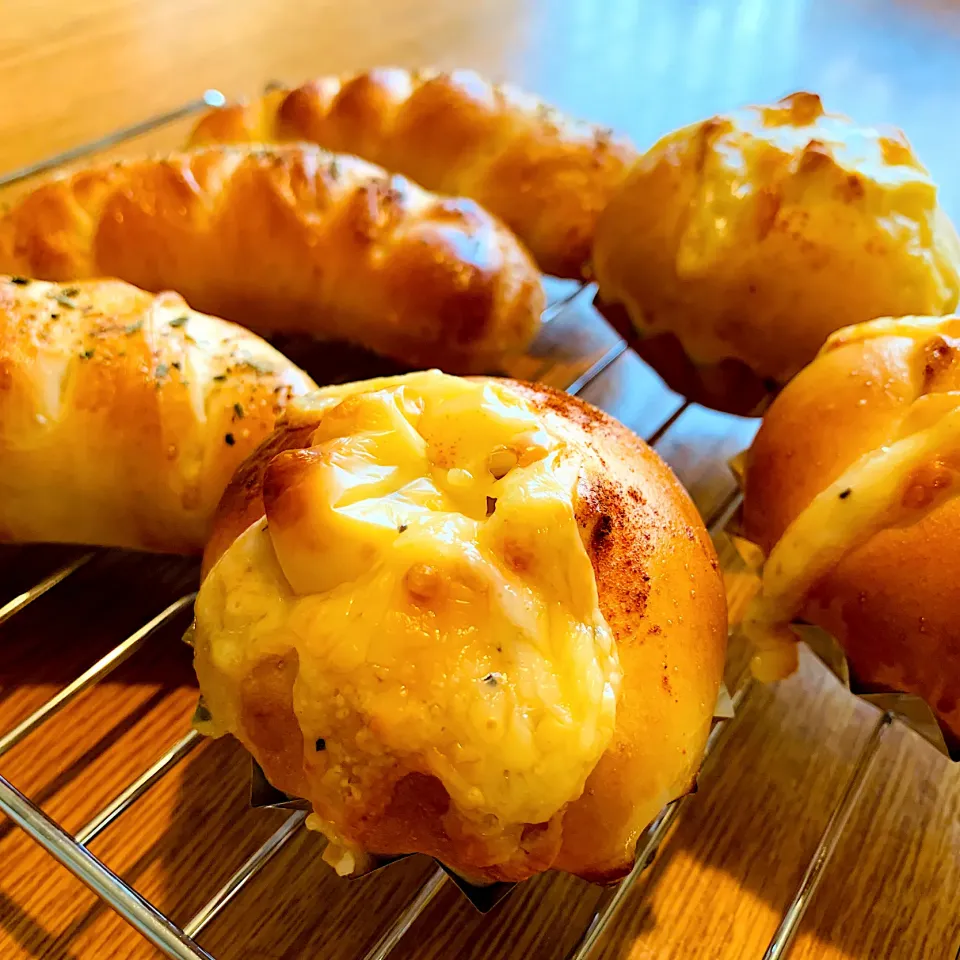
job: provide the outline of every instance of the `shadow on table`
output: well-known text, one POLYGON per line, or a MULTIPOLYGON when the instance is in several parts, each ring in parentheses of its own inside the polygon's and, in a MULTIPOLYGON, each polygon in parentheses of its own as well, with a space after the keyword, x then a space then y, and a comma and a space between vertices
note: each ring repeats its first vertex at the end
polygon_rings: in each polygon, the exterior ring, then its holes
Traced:
MULTIPOLYGON (((19 688, 32 685, 59 688, 69 682, 179 598, 196 589, 199 566, 195 560, 118 551, 100 551, 94 559, 0 626, 0 705, 19 688)), ((182 657, 157 656, 157 649, 168 646, 185 630, 190 615, 187 609, 162 627, 145 646, 110 676, 115 682, 144 682, 171 685, 191 682, 189 672, 182 669, 182 657)), ((86 551, 68 547, 5 547, 0 547, 0 578, 4 601, 32 585, 55 568, 86 551)))
MULTIPOLYGON (((372 944, 379 928, 401 909, 408 896, 429 873, 433 863, 419 856, 406 859, 367 877, 351 880, 339 878, 322 859, 323 843, 320 836, 302 828, 198 939, 219 960, 318 956, 356 960, 372 944)), ((201 909, 240 865, 292 814, 288 810, 252 809, 249 804, 250 762, 247 753, 231 738, 225 738, 192 755, 181 772, 175 815, 153 847, 158 869, 150 871, 146 888, 159 906, 183 925, 201 909)))

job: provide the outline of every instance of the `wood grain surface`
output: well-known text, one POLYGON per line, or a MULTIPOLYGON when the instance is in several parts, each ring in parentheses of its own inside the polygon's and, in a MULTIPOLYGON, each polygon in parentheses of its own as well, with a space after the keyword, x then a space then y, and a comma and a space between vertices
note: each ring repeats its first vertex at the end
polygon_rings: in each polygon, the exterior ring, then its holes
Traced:
MULTIPOLYGON (((85 0, 10 0, 0 30, 0 171, 11 169, 192 98, 210 85, 232 94, 254 92, 266 82, 377 64, 468 66, 523 84, 570 110, 627 131, 641 146, 681 123, 749 100, 767 100, 804 86, 822 92, 830 105, 869 121, 902 124, 941 184, 946 208, 960 220, 960 7, 950 3, 867 0, 354 0, 85 0)), ((798 675, 774 687, 754 688, 702 774, 700 787, 599 947, 605 958, 744 960, 761 957, 872 726, 877 712, 848 695, 810 654, 798 675)), ((896 725, 884 741, 863 795, 795 943, 792 958, 954 958, 960 943, 960 771, 905 728, 896 725)), ((0 760, 1 772, 71 831, 79 828, 186 732, 196 695, 180 617, 109 677, 0 760)), ((96 855, 178 922, 185 923, 287 814, 248 808, 248 763, 236 744, 204 743, 90 846, 96 855)), ((393 920, 434 866, 414 857, 360 880, 340 881, 319 861, 319 840, 302 831, 199 939, 218 960, 358 958, 393 920)), ((163 607, 195 586, 196 566, 189 562, 106 552, 0 630, 0 735, 163 607)), ((0 820, 0 959, 140 960, 158 953, 10 823, 0 820)), ((488 916, 480 917, 448 883, 397 950, 397 958, 563 958, 582 932, 601 891, 578 880, 550 874, 521 886, 488 916)), ((733 491, 725 460, 749 440, 755 425, 690 407, 665 432, 659 446, 709 516, 733 491)), ((550 324, 535 353, 516 372, 567 382, 616 341, 581 295, 550 324)), ((657 432, 681 403, 628 351, 583 392, 646 436, 657 432)), ((41 547, 0 550, 0 604, 77 551, 41 547)), ((370 369, 364 358, 324 356, 319 375, 370 369)), ((173 145, 177 130, 145 138, 127 151, 173 145)), ((746 578, 730 575, 731 606, 743 602, 746 578)), ((733 649, 728 680, 734 686, 745 658, 733 649)), ((317 369, 316 351, 297 357, 317 369)))

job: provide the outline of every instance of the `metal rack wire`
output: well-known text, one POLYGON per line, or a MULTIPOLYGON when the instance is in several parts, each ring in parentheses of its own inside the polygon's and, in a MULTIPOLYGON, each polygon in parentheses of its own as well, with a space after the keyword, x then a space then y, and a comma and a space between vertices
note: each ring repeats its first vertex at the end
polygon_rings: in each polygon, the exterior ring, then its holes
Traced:
MULTIPOLYGON (((0 809, 162 952, 174 960, 214 960, 196 941, 199 935, 303 828, 307 813, 295 810, 181 929, 88 851, 86 846, 134 806, 147 791, 189 755, 203 738, 191 729, 72 836, 8 781, 0 775, 0 809)), ((881 714, 856 760, 848 782, 832 812, 806 871, 762 960, 784 960, 857 802, 872 762, 895 717, 889 712, 881 714)), ((169 605, 8 732, 0 733, 0 758, 147 644, 154 634, 192 604, 196 594, 188 593, 169 605)), ((660 845, 689 803, 689 795, 668 804, 641 837, 633 871, 615 886, 605 889, 583 934, 564 960, 588 960, 644 870, 653 862, 660 845)), ((218 90, 208 90, 197 100, 25 168, 0 176, 1 188, 152 131, 208 107, 222 105, 226 100, 218 90)), ((385 960, 448 882, 448 875, 437 866, 362 960, 385 960)), ((0 608, 0 626, 46 594, 98 555, 96 551, 84 553, 57 569, 0 608)), ((585 389, 628 349, 620 339, 583 372, 562 387, 575 394, 585 389)), ((722 531, 739 503, 733 493, 706 519, 713 535, 722 531)), ((652 446, 660 442, 689 406, 683 402, 647 437, 652 446)), ((712 731, 706 748, 709 757, 735 721, 719 720, 712 731)), ((751 693, 748 680, 732 696, 735 711, 751 693)), ((562 301, 547 310, 553 317, 562 301)))

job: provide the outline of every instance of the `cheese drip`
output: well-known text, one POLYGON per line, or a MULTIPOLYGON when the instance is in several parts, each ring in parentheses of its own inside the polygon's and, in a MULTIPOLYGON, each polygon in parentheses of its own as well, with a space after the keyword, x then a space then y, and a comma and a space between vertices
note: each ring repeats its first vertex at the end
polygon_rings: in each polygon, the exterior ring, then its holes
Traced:
POLYGON ((316 815, 310 820, 343 850, 350 840, 343 810, 376 805, 405 774, 423 772, 440 780, 456 810, 482 838, 494 838, 515 825, 545 823, 576 797, 613 736, 620 671, 614 638, 599 609, 596 580, 574 513, 581 463, 578 455, 548 429, 532 405, 502 383, 471 381, 430 372, 322 390, 300 405, 324 414, 307 448, 298 455, 296 518, 268 501, 266 518, 250 527, 223 555, 204 582, 197 603, 195 647, 201 686, 219 732, 233 732, 249 743, 241 698, 244 681, 270 656, 297 663, 291 696, 316 815))
MULTIPOLYGON (((960 390, 920 394, 908 408, 886 444, 861 456, 795 518, 772 549, 763 567, 760 592, 753 598, 741 627, 758 651, 752 661, 753 672, 759 679, 774 680, 789 674, 796 666, 796 637, 788 625, 799 614, 810 591, 847 555, 887 527, 914 522, 947 499, 960 495, 960 390)), ((843 345, 881 337, 908 337, 920 345, 938 337, 951 346, 960 348, 960 318, 903 317, 882 319, 842 329, 830 337, 820 353, 826 353, 843 345)))

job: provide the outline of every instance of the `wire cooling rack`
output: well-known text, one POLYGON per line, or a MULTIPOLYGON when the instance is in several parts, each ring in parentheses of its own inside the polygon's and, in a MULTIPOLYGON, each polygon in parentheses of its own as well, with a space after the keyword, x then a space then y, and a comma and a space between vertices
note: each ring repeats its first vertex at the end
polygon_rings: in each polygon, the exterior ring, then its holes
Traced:
MULTIPOLYGON (((182 960, 214 960, 196 940, 205 929, 304 827, 305 811, 294 811, 188 922, 179 927, 87 850, 88 845, 130 809, 199 745, 203 738, 191 729, 75 833, 69 833, 5 778, 0 775, 0 809, 170 959, 182 960)), ((630 349, 594 312, 595 322, 603 325, 587 337, 579 325, 584 313, 570 309, 573 302, 593 299, 589 288, 549 288, 542 347, 514 374, 587 395, 630 349)), ((801 921, 857 803, 872 762, 895 716, 882 712, 863 745, 802 878, 762 959, 781 960, 788 955, 801 921)), ((0 735, 0 758, 141 649, 159 629, 193 604, 195 592, 184 594, 86 670, 16 726, 0 735)), ((686 796, 667 805, 639 839, 635 868, 625 879, 603 891, 585 930, 563 960, 589 960, 604 932, 611 926, 640 875, 653 861, 662 842, 691 798, 686 796)), ((0 176, 1 189, 92 154, 98 153, 225 102, 220 91, 208 90, 198 100, 24 168, 0 176)), ((362 960, 385 960, 450 880, 437 866, 362 960)), ((0 627, 100 554, 92 550, 76 557, 0 607, 0 627)), ((675 396, 663 406, 663 418, 646 436, 653 446, 661 445, 692 406, 675 396)), ((713 536, 721 533, 740 502, 732 487, 718 503, 698 504, 713 536)), ((730 729, 730 719, 716 721, 707 745, 708 756, 730 729)), ((740 684, 731 700, 736 711, 751 693, 750 679, 740 684)))

